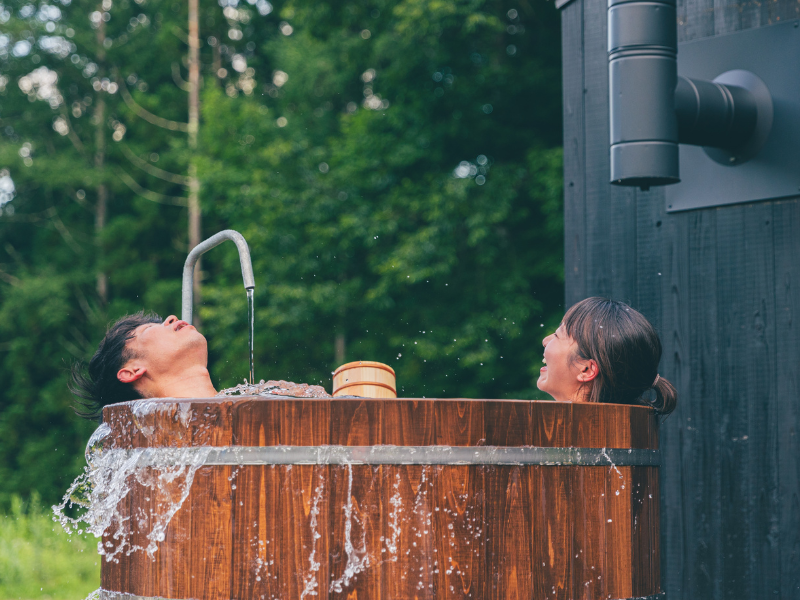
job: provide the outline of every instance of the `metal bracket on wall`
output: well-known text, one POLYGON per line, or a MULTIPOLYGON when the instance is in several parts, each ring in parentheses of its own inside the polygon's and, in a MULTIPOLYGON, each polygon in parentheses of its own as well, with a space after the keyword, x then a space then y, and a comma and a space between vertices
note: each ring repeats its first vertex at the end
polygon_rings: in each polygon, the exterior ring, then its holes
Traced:
POLYGON ((667 212, 672 212, 800 196, 800 21, 789 22, 678 44, 678 74, 684 77, 711 80, 729 71, 738 70, 750 71, 763 81, 772 97, 774 110, 773 125, 763 148, 752 158, 743 163, 728 165, 720 164, 717 150, 683 144, 680 148, 680 182, 665 188, 667 212))

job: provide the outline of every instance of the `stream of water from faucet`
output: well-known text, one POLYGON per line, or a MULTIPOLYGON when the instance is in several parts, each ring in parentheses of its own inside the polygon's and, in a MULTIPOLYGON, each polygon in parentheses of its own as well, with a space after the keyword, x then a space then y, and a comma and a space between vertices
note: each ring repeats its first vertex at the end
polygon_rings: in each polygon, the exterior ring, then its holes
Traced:
POLYGON ((249 356, 250 360, 249 383, 253 386, 255 382, 254 369, 254 288, 249 288, 245 291, 247 292, 248 308, 249 332, 249 356))

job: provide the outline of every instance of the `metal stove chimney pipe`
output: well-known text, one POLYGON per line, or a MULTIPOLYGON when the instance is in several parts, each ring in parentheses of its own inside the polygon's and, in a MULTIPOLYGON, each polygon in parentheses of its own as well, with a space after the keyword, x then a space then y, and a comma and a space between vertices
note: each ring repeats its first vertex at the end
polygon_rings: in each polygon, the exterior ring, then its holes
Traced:
POLYGON ((679 143, 704 146, 712 159, 723 164, 735 165, 754 157, 765 143, 772 125, 773 109, 770 93, 762 81, 752 73, 740 70, 728 71, 710 82, 677 76, 677 25, 675 0, 609 0, 608 30, 610 142, 610 180, 612 184, 646 188, 680 182, 679 165, 679 143))
POLYGON ((611 154, 611 183, 645 187, 679 182, 678 124, 675 112, 674 93, 677 81, 677 32, 675 0, 637 1, 609 0, 608 18, 609 88, 611 154))

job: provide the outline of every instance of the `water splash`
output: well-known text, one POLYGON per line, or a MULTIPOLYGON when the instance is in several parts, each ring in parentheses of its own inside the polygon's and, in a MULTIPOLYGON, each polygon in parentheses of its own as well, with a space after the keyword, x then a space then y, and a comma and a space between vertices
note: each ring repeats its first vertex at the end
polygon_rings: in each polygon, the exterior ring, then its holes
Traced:
POLYGON ((310 511, 310 526, 312 537, 312 545, 311 552, 309 556, 309 573, 304 578, 304 588, 300 596, 300 600, 303 600, 307 595, 315 596, 319 594, 316 590, 319 586, 316 578, 316 574, 320 568, 320 562, 316 560, 317 540, 322 537, 317 528, 318 523, 317 518, 320 513, 319 504, 321 500, 324 487, 324 479, 320 474, 320 483, 315 489, 315 493, 310 511))
POLYGON ((107 529, 114 542, 107 541, 105 545, 100 542, 98 550, 101 554, 105 554, 108 561, 113 560, 117 554, 130 545, 130 516, 122 513, 119 507, 120 501, 127 496, 131 489, 129 476, 133 473, 142 450, 125 455, 97 452, 88 460, 89 464, 70 486, 64 496, 61 503, 52 507, 54 519, 59 522, 68 534, 76 533, 81 534, 85 530, 100 538, 107 529), (78 507, 78 517, 70 517, 63 512, 68 508, 78 507))
POLYGON ((135 400, 131 406, 131 412, 133 416, 133 423, 142 433, 146 438, 151 438, 155 431, 155 414, 159 409, 159 405, 152 400, 135 400))
POLYGON ((53 506, 53 519, 61 524, 67 534, 88 532, 99 538, 106 536, 104 541, 98 542, 98 553, 105 556, 106 561, 116 561, 123 552, 127 555, 140 550, 145 551, 152 559, 160 542, 164 540, 167 526, 188 496, 196 470, 206 461, 210 448, 113 449, 110 438, 111 428, 103 423, 89 439, 86 453, 87 465, 65 493, 61 503, 53 506), (134 487, 145 490, 151 506, 150 511, 131 516, 121 505, 134 487), (147 543, 144 547, 133 542, 133 534, 147 543), (66 514, 67 509, 77 509, 77 515, 73 517, 66 514), (139 461, 148 463, 149 468, 139 468, 139 461))
POLYGON ((274 380, 264 381, 263 379, 257 384, 251 384, 245 383, 229 388, 224 389, 218 392, 217 396, 237 396, 242 395, 281 396, 303 398, 332 398, 322 386, 311 385, 303 383, 299 384, 282 380, 274 380))
POLYGON ((395 478, 395 482, 393 485, 394 492, 389 502, 392 507, 389 517, 389 526, 392 531, 391 538, 386 540, 386 548, 392 557, 388 560, 396 561, 398 557, 398 547, 401 530, 399 521, 400 519, 400 514, 403 510, 402 506, 403 502, 400 490, 400 476, 398 472, 395 478))
POLYGON ((610 464, 610 468, 616 471, 620 479, 623 479, 623 475, 614 463, 610 457, 605 447, 601 451, 602 455, 607 459, 610 464))
POLYGON ((93 433, 88 440, 85 451, 85 457, 88 465, 92 467, 92 461, 95 457, 99 458, 103 451, 105 442, 109 437, 111 435, 112 431, 109 425, 103 422, 93 433))
MULTIPOLYGON (((422 466, 420 473, 420 481, 417 493, 414 500, 414 514, 419 515, 424 515, 423 506, 423 502, 425 501, 427 494, 428 474, 429 466, 422 466)), ((431 522, 428 519, 428 524, 431 522)))
MULTIPOLYGON (((610 468, 617 472, 618 478, 623 482, 619 485, 623 491, 625 488, 624 477, 617 466, 613 462, 605 448, 602 448, 602 455, 608 460, 610 464, 610 468)), ((620 488, 615 491, 616 496, 620 496, 620 488)))
MULTIPOLYGON (((150 526, 150 531, 145 535, 149 543, 144 549, 152 560, 158 548, 158 543, 164 541, 167 527, 174 516, 181 507, 189 494, 196 471, 204 464, 212 448, 208 447, 197 449, 159 449, 157 455, 159 459, 153 467, 146 469, 136 469, 135 476, 137 483, 150 490, 153 506, 146 521, 150 526)), ((140 525, 138 533, 145 533, 140 525)), ((235 490, 235 483, 231 486, 235 490)))
POLYGON ((343 574, 330 584, 329 592, 341 593, 357 575, 370 566, 369 554, 367 553, 366 532, 356 513, 354 515, 352 490, 353 478, 352 464, 347 463, 346 467, 348 474, 347 501, 342 508, 345 514, 344 533, 344 544, 347 561, 343 574), (361 547, 356 549, 352 541, 352 528, 354 520, 361 528, 361 547))

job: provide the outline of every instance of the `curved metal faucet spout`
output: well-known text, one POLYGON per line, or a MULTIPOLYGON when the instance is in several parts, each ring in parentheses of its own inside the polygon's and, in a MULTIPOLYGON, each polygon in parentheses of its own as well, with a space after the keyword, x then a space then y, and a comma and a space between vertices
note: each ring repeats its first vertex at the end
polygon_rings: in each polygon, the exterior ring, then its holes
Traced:
POLYGON ((193 312, 193 273, 196 264, 201 255, 225 241, 229 240, 235 243, 238 249, 245 290, 251 290, 255 288, 254 278, 250 253, 247 242, 241 234, 233 230, 223 230, 200 243, 191 250, 184 264, 182 290, 182 313, 181 318, 188 323, 192 324, 193 312))

